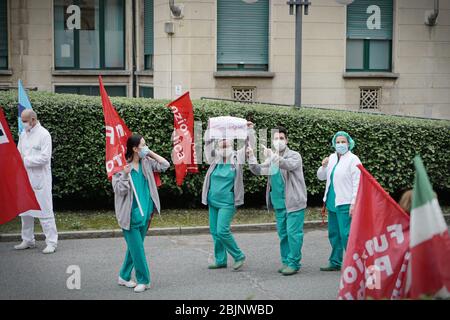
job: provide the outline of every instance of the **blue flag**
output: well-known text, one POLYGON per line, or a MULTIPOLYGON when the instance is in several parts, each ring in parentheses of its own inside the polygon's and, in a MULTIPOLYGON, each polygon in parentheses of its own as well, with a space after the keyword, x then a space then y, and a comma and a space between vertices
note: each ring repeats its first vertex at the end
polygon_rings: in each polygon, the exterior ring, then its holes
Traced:
POLYGON ((23 87, 21 80, 19 78, 18 83, 18 136, 19 134, 19 137, 23 130, 23 124, 21 120, 21 113, 26 109, 32 109, 32 107, 28 97, 23 87))

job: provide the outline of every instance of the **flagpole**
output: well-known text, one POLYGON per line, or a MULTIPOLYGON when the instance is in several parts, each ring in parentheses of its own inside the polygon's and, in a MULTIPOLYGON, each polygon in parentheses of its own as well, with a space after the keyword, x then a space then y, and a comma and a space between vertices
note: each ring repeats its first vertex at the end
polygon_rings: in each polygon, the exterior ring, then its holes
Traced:
POLYGON ((130 183, 133 190, 133 192, 135 196, 136 201, 138 205, 139 210, 142 216, 144 216, 144 214, 139 200, 138 197, 133 181, 133 180, 130 176, 130 183))

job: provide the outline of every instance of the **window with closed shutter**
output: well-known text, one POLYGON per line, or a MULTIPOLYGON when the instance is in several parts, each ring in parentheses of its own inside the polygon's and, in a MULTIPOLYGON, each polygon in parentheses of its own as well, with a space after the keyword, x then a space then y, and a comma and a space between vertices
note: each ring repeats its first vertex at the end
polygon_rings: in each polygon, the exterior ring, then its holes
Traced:
POLYGON ((392 59, 393 10, 393 0, 355 0, 353 3, 347 6, 347 44, 346 67, 347 71, 391 71, 392 59))
POLYGON ((269 28, 269 0, 259 0, 255 1, 241 0, 217 0, 217 70, 260 70, 264 71, 268 70, 268 50, 269 28))
POLYGON ((0 69, 7 69, 8 67, 8 30, 7 7, 7 0, 0 0, 0 69))
POLYGON ((153 68, 154 41, 154 27, 153 29, 154 21, 154 13, 153 6, 154 0, 144 0, 144 68, 148 70, 153 68))

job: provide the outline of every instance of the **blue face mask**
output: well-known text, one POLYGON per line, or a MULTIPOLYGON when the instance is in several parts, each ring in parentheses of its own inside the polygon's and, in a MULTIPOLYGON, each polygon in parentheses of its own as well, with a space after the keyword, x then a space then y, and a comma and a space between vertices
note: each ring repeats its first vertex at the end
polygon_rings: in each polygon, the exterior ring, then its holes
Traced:
POLYGON ((145 158, 150 151, 150 149, 146 146, 141 148, 140 149, 138 154, 141 159, 145 158))
POLYGON ((341 144, 336 144, 335 148, 336 152, 342 155, 346 153, 348 150, 348 144, 346 143, 339 143, 341 144))

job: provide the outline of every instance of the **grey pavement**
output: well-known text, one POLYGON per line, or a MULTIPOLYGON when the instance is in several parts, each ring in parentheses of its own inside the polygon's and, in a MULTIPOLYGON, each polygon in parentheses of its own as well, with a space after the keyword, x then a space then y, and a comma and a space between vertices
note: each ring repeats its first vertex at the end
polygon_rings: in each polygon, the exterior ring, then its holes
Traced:
POLYGON ((339 272, 320 272, 319 267, 326 264, 330 249, 326 229, 309 229, 305 231, 301 272, 292 276, 283 276, 276 272, 280 266, 277 234, 273 231, 234 234, 238 244, 247 256, 246 264, 241 271, 232 271, 231 265, 233 261, 229 256, 228 269, 208 270, 207 265, 211 262, 213 251, 212 238, 208 234, 152 236, 146 238, 145 248, 150 268, 152 282, 151 289, 137 295, 130 289, 117 285, 117 276, 127 248, 123 238, 114 238, 63 240, 59 241, 57 253, 50 255, 45 255, 40 252, 45 246, 44 241, 37 242, 38 248, 21 251, 14 251, 12 246, 18 242, 0 242, 0 299, 176 299, 257 299, 335 299, 338 292, 339 272), (72 275, 65 272, 70 265, 79 265, 81 272, 81 290, 69 290, 66 285, 66 280, 72 275))

